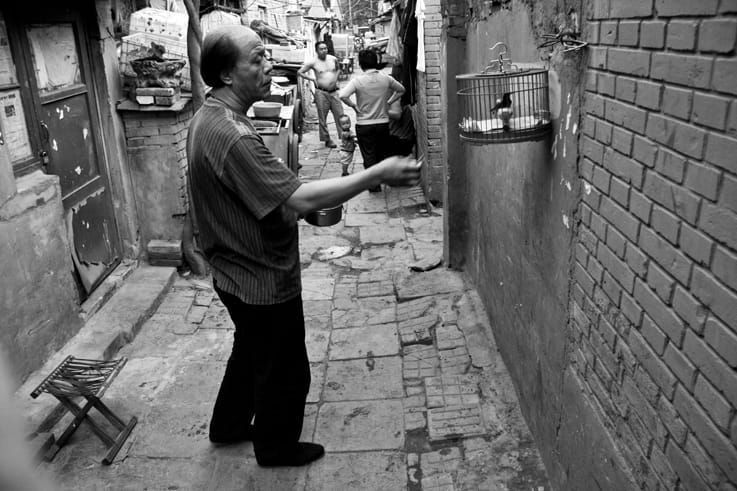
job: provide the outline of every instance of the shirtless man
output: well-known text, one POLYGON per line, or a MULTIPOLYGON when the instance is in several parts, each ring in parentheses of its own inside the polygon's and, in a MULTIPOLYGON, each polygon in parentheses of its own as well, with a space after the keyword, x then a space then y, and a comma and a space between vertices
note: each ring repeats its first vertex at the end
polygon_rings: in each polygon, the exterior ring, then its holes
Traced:
POLYGON ((339 69, 338 61, 336 57, 328 54, 327 44, 323 41, 318 41, 315 46, 317 57, 314 61, 306 62, 298 71, 298 75, 307 80, 314 82, 316 86, 315 99, 318 115, 320 141, 324 141, 326 147, 333 148, 337 146, 330 137, 327 126, 327 119, 328 111, 332 112, 339 140, 341 136, 341 129, 338 123, 340 116, 344 114, 342 103, 338 96, 338 88, 337 84, 339 69), (313 74, 309 74, 310 70, 313 74))

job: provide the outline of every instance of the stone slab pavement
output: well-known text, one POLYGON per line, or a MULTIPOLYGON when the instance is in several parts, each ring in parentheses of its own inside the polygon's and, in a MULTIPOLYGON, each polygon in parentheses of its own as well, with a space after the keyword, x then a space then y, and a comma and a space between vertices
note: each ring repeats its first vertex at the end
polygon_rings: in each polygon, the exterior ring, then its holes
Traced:
MULTIPOLYGON (((333 227, 317 228, 300 221, 306 337, 312 371, 312 384, 305 413, 303 439, 324 444, 327 454, 321 460, 302 468, 263 469, 257 466, 250 443, 226 447, 213 447, 206 438, 210 413, 232 342, 233 326, 209 282, 179 276, 136 337, 119 351, 130 359, 103 399, 125 419, 135 414, 140 421, 112 465, 102 467, 103 445, 84 424, 52 462, 39 466, 61 489, 78 490, 474 490, 510 490, 541 491, 550 489, 540 455, 521 414, 512 382, 497 350, 481 301, 461 273, 440 266, 425 272, 411 272, 409 264, 442 257, 442 211, 425 202, 419 189, 384 188, 381 193, 363 193, 346 204, 343 220, 333 227)), ((339 176, 338 151, 324 148, 314 130, 305 134, 300 149, 303 178, 309 179, 339 176)), ((360 169, 360 155, 357 151, 353 172, 360 169)))

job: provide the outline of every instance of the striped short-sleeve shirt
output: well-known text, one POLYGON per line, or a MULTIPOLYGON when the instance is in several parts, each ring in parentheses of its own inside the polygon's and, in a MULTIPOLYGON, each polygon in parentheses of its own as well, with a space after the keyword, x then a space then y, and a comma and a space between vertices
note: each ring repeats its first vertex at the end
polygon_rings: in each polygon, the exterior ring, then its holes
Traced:
POLYGON ((191 203, 199 230, 199 243, 212 269, 213 279, 221 290, 236 296, 248 304, 267 305, 285 302, 301 293, 297 216, 296 212, 283 203, 302 184, 283 161, 273 155, 246 116, 236 113, 217 100, 209 98, 191 120, 187 139, 188 171, 191 203))

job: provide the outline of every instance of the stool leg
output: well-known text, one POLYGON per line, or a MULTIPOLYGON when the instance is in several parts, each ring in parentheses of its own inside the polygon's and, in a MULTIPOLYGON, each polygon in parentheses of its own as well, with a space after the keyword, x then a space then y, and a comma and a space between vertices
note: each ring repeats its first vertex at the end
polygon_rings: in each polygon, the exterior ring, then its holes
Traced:
POLYGON ((108 451, 102 462, 103 465, 109 465, 113 462, 115 457, 130 434, 137 423, 137 418, 134 416, 121 432, 119 434, 114 444, 108 451))

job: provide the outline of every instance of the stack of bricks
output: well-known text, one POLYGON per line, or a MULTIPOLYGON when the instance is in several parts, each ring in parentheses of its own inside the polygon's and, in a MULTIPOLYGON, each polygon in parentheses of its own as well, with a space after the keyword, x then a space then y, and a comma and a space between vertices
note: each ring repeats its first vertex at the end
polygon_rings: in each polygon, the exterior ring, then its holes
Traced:
POLYGON ((585 26, 589 50, 579 167, 583 193, 576 247, 571 300, 572 363, 641 489, 696 490, 737 489, 737 97, 737 3, 733 0, 595 0, 589 8, 589 21, 585 26))
POLYGON ((145 87, 147 88, 135 88, 135 102, 142 105, 172 106, 181 99, 181 92, 180 88, 145 87))

